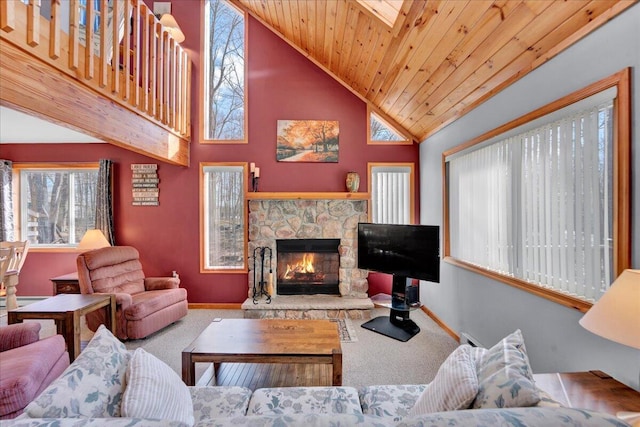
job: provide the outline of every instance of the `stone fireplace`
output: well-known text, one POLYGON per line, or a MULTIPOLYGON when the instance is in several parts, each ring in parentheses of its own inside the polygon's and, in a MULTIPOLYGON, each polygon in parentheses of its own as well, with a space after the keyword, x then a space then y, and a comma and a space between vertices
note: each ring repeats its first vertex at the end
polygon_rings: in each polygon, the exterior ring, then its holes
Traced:
POLYGON ((259 200, 260 193, 255 193, 249 202, 249 242, 248 253, 252 254, 256 248, 267 247, 271 249, 274 258, 266 260, 271 264, 267 268, 273 272, 269 287, 273 290, 270 304, 263 298, 253 303, 253 259, 249 263, 248 298, 242 306, 245 311, 245 317, 261 318, 266 317, 316 318, 339 317, 367 318, 369 310, 374 307, 367 295, 367 271, 356 268, 357 246, 357 223, 367 221, 367 199, 349 199, 341 193, 342 197, 335 199, 274 199, 271 195, 259 200), (324 266, 337 265, 337 276, 319 286, 319 276, 306 273, 300 266, 295 283, 279 280, 285 274, 288 264, 291 269, 297 258, 304 258, 304 254, 314 252, 314 257, 320 256, 324 266), (307 251, 309 243, 317 243, 331 241, 333 255, 323 254, 324 249, 307 251), (302 287, 301 291, 291 291, 292 286, 302 287), (300 249, 299 244, 307 245, 300 249))

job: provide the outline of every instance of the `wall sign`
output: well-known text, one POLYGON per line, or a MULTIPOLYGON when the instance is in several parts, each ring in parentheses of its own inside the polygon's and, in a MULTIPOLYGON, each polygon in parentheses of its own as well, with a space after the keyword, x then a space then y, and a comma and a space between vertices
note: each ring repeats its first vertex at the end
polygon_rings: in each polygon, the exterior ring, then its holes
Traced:
POLYGON ((157 171, 158 164, 131 164, 132 176, 132 195, 133 197, 132 206, 159 206, 159 191, 158 186, 159 180, 157 171))

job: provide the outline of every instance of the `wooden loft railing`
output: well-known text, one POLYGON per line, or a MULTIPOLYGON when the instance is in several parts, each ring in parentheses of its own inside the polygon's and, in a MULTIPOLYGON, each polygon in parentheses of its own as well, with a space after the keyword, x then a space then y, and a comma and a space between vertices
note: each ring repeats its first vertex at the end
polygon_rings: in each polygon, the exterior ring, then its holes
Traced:
POLYGON ((89 0, 82 6, 78 0, 64 0, 70 7, 63 11, 61 0, 52 0, 50 19, 41 16, 40 0, 29 0, 27 4, 12 0, 0 0, 0 103, 88 134, 116 145, 168 162, 185 166, 189 164, 191 63, 185 51, 159 22, 142 0, 99 0, 98 8, 89 0), (100 19, 102 12, 109 10, 108 19, 100 19))

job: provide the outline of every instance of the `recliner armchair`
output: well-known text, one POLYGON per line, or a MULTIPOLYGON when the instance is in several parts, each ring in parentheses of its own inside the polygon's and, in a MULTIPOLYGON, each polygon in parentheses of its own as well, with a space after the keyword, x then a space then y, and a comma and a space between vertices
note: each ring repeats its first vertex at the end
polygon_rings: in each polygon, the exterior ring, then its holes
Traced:
MULTIPOLYGON (((128 246, 112 246, 81 253, 77 258, 77 266, 80 291, 84 294, 103 293, 116 295, 116 336, 122 340, 144 338, 186 316, 188 310, 187 291, 179 287, 180 279, 171 277, 145 277, 139 258, 139 253, 135 248, 128 246)), ((94 331, 105 321, 102 310, 86 314, 87 326, 94 331)))

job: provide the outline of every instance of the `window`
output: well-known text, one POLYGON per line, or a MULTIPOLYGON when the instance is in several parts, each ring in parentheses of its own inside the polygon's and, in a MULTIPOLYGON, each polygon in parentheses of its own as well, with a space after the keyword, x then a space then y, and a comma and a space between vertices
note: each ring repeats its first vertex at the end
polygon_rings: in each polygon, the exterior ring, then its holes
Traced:
POLYGON ((627 99, 625 82, 617 75, 513 122, 498 133, 462 146, 445 154, 447 228, 449 247, 444 248, 446 254, 470 267, 486 270, 515 281, 506 281, 530 289, 529 284, 548 291, 541 294, 575 307, 573 299, 590 303, 598 299, 622 270, 629 265, 628 251, 629 245, 628 212, 624 212, 628 202, 628 167, 624 164, 629 158, 628 109, 619 99, 627 99))
POLYGON ((385 120, 378 114, 374 112, 368 107, 369 123, 368 134, 368 144, 401 145, 408 145, 413 143, 412 138, 407 137, 404 133, 400 131, 385 120))
POLYGON ((371 163, 368 165, 369 171, 369 191, 371 195, 370 218, 373 223, 402 224, 414 224, 414 165, 397 163, 371 163))
POLYGON ((223 0, 209 0, 204 3, 205 30, 204 59, 202 114, 204 129, 203 133, 205 142, 246 142, 246 109, 245 102, 246 98, 245 41, 245 19, 243 14, 232 5, 223 0))
POLYGON ((98 175, 98 164, 90 164, 59 167, 43 165, 34 166, 14 164, 15 178, 19 196, 19 212, 16 216, 19 220, 19 234, 21 240, 29 240, 32 248, 48 248, 75 247, 88 229, 95 228, 96 194, 98 175))
POLYGON ((201 172, 202 229, 203 249, 201 268, 201 272, 235 272, 246 271, 246 211, 245 207, 247 164, 243 163, 229 163, 225 164, 201 163, 201 172))

